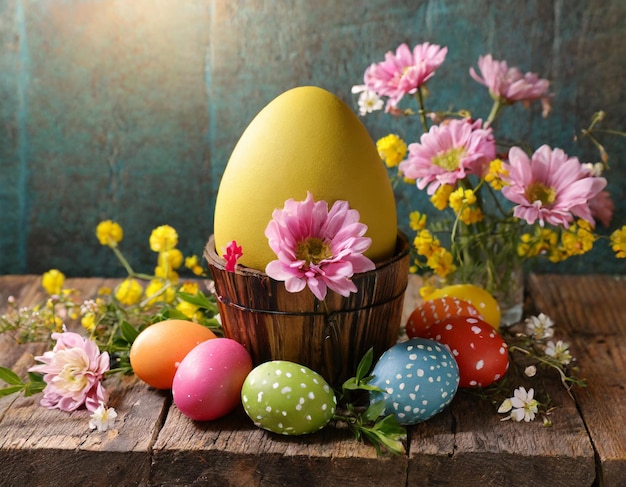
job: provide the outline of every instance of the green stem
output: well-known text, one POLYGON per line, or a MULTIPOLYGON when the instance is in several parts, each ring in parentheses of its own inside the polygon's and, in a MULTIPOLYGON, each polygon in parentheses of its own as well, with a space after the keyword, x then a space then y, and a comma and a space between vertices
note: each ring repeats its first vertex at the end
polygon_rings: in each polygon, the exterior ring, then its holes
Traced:
POLYGON ((501 109, 504 105, 502 103, 499 99, 496 99, 493 105, 490 113, 487 120, 484 125, 484 128, 489 128, 495 120, 497 117, 501 109))
POLYGON ((429 129, 427 120, 423 94, 422 87, 419 87, 416 93, 416 97, 419 105, 419 112, 420 118, 423 128, 424 133, 428 133, 429 129))
POLYGON ((117 246, 110 246, 110 247, 113 251, 118 259, 122 264, 127 272, 129 277, 133 277, 136 275, 132 268, 117 246))

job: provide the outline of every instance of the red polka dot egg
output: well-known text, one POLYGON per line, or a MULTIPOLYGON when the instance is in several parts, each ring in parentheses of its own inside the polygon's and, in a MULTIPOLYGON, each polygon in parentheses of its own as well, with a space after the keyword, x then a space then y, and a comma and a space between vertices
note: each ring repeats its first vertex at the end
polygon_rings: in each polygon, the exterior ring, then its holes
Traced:
POLYGON ((509 358, 507 344, 497 331, 488 323, 476 317, 454 317, 442 321, 430 327, 427 331, 428 337, 444 345, 450 350, 458 365, 460 377, 459 387, 485 387, 502 378, 509 366, 509 358))
POLYGON ((470 284, 452 284, 436 290, 430 294, 425 298, 427 301, 446 296, 452 296, 464 301, 471 303, 480 313, 484 318, 484 320, 490 324, 497 330, 499 327, 501 316, 501 311, 497 301, 488 291, 481 287, 470 284))
POLYGON ((420 337, 425 337, 428 328, 435 324, 447 319, 458 316, 462 316, 483 318, 473 304, 453 296, 446 296, 426 301, 418 306, 411 314, 406 324, 406 332, 409 338, 420 337))

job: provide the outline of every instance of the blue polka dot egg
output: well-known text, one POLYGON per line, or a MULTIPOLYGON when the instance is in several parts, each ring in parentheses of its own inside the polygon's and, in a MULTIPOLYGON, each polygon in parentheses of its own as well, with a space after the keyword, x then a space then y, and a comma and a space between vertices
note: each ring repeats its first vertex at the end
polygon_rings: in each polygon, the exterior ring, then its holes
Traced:
POLYGON ((414 338, 395 345, 384 353, 374 367, 372 372, 373 378, 370 384, 379 387, 383 392, 375 391, 370 392, 370 403, 377 403, 381 401, 385 403, 384 416, 393 413, 401 424, 406 425, 415 424, 426 420, 445 409, 449 405, 457 391, 460 378, 458 366, 454 358, 444 346, 435 341, 421 338, 414 338))

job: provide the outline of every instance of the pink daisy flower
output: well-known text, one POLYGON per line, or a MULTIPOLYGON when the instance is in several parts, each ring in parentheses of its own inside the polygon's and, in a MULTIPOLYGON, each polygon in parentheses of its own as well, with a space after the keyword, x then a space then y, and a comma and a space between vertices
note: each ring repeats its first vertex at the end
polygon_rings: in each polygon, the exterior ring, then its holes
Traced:
POLYGON ((512 147, 509 152, 509 163, 504 165, 509 172, 508 183, 502 190, 503 196, 518 205, 514 208, 514 216, 524 220, 531 225, 538 221, 542 227, 547 221, 550 225, 568 227, 573 218, 581 218, 595 225, 589 203, 607 184, 606 179, 590 175, 589 171, 584 168, 576 157, 569 157, 563 150, 543 145, 529 158, 524 151, 517 147, 512 147))
POLYGON ((509 68, 506 61, 495 60, 489 55, 479 57, 478 66, 483 77, 477 74, 473 67, 470 68, 470 74, 474 80, 488 87, 491 95, 494 99, 511 103, 522 101, 526 103, 541 98, 545 117, 550 112, 550 98, 548 94, 549 80, 539 78, 536 73, 529 72, 524 74, 516 67, 509 68))
POLYGON ((458 179, 463 179, 470 173, 482 175, 488 165, 495 157, 496 151, 494 138, 491 129, 483 129, 481 119, 474 122, 464 119, 454 119, 440 125, 433 125, 429 131, 421 136, 420 143, 409 144, 409 154, 407 159, 401 162, 399 168, 405 177, 416 180, 418 189, 423 189, 428 186, 427 194, 433 194, 439 186, 445 184, 454 185, 458 179))
POLYGON ((43 373, 46 384, 41 401, 41 405, 50 409, 57 408, 64 411, 74 411, 84 404, 89 411, 95 411, 101 403, 107 403, 107 394, 101 382, 110 365, 108 352, 100 353, 96 343, 76 333, 70 332, 52 333, 51 338, 57 341, 53 349, 34 359, 42 363, 31 367, 28 371, 43 373))
POLYGON ((425 42, 416 46, 411 51, 407 44, 401 44, 396 50, 395 54, 391 51, 386 53, 384 62, 374 63, 365 71, 364 80, 367 87, 381 96, 389 96, 388 109, 394 109, 405 94, 414 94, 420 86, 433 76, 435 72, 444 61, 447 53, 447 48, 425 42))
POLYGON ((350 279, 354 274, 375 269, 374 263, 362 254, 371 246, 371 238, 363 237, 368 227, 359 222, 359 211, 349 208, 348 202, 340 200, 335 202, 329 212, 326 201, 315 202, 308 191, 305 201, 296 202, 292 198, 286 201, 283 209, 274 210, 271 220, 266 228, 265 233, 271 248, 279 258, 266 265, 266 273, 275 280, 284 281, 286 289, 290 292, 300 292, 306 285, 319 300, 324 300, 328 288, 346 297, 358 290, 350 279))

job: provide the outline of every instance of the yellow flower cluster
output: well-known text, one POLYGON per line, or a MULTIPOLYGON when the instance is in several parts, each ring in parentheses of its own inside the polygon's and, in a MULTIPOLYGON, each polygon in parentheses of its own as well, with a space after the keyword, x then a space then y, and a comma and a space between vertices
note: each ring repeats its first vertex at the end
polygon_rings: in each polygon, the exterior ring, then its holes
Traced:
POLYGON ((96 235, 101 245, 106 246, 112 247, 116 247, 119 242, 123 239, 123 230, 121 226, 117 223, 110 220, 100 222, 97 226, 96 231, 96 235))
MULTIPOLYGON (((117 285, 114 290, 104 287, 99 290, 99 295, 104 296, 112 295, 119 304, 126 307, 139 306, 151 306, 159 303, 176 304, 177 309, 191 320, 198 311, 198 306, 182 301, 176 303, 177 289, 194 296, 198 291, 198 285, 194 283, 185 283, 179 285, 180 278, 177 272, 183 265, 198 277, 206 274, 199 262, 198 256, 194 255, 186 257, 175 247, 178 243, 178 235, 175 229, 168 225, 159 226, 152 231, 149 240, 151 250, 158 252, 157 265, 152 276, 134 273, 126 260, 117 247, 123 236, 123 229, 119 224, 110 220, 99 222, 96 228, 96 236, 101 245, 110 247, 120 259, 129 272, 129 276, 117 285), (144 289, 141 280, 148 280, 144 289)), ((86 304, 81 307, 81 325, 92 333, 105 306, 103 298, 99 298, 88 306, 86 304)), ((43 274, 41 284, 50 296, 60 296, 64 291, 65 275, 57 269, 52 269, 43 274)), ((78 314, 74 313, 73 318, 78 318, 78 314)))
POLYGON ((503 167, 503 161, 499 159, 494 159, 496 160, 491 161, 488 172, 485 176, 485 180, 494 190, 500 190, 508 184, 502 179, 509 176, 509 172, 503 167))
POLYGON ((407 145, 400 137, 394 134, 390 134, 377 141, 377 149, 380 156, 386 165, 386 166, 390 168, 398 166, 401 161, 405 158, 407 151, 407 145))
POLYGON ((50 295, 58 295, 61 293, 63 286, 65 282, 65 276, 62 272, 57 269, 51 269, 43 274, 42 279, 42 285, 46 291, 50 295))
MULTIPOLYGON (((441 245, 440 241, 428 230, 422 227, 418 232, 413 243, 418 255, 422 256, 426 258, 426 265, 434 271, 439 277, 444 277, 456 270, 451 253, 441 245)), ((417 221, 425 227, 426 221, 426 215, 420 215, 419 212, 411 212, 412 221, 417 221)))
POLYGON ((450 194, 448 202, 450 207, 458 216, 459 220, 468 225, 476 223, 482 220, 483 218, 482 210, 476 206, 476 197, 473 190, 460 188, 458 188, 450 194))
POLYGON ((616 254, 617 258, 626 258, 626 224, 622 228, 617 230, 612 233, 610 238, 612 249, 616 254))
MULTIPOLYGON (((563 261, 570 257, 584 254, 590 251, 599 237, 594 232, 594 228, 587 221, 579 219, 567 229, 560 232, 545 228, 537 228, 534 234, 526 233, 522 235, 517 250, 519 257, 535 257, 541 255, 547 256, 550 261, 555 263, 563 261)), ((615 231, 611 237, 612 248, 618 258, 626 258, 626 225, 623 228, 615 231)))

